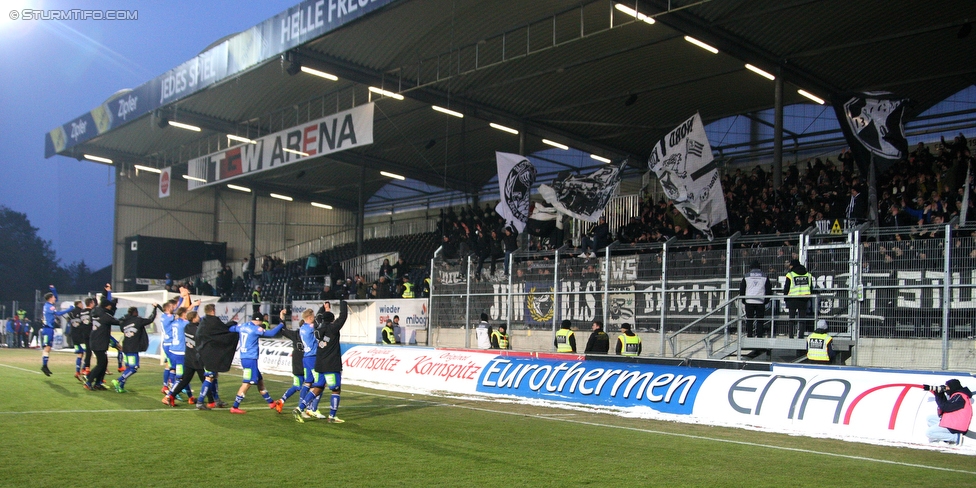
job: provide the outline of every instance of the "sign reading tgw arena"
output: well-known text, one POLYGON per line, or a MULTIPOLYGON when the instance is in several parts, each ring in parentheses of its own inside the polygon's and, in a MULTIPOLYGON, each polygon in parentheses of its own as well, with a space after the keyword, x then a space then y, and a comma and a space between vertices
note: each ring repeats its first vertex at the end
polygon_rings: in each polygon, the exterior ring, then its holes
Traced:
POLYGON ((253 143, 244 143, 188 162, 188 176, 205 179, 206 183, 192 180, 188 181, 188 188, 192 190, 225 182, 246 175, 277 168, 311 158, 372 144, 373 140, 373 122, 374 104, 370 103, 255 139, 253 143))

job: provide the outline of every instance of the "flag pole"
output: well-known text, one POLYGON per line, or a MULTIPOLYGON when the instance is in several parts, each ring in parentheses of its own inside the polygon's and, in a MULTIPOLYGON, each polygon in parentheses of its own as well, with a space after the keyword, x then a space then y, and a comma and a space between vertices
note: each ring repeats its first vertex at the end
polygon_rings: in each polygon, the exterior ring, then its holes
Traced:
POLYGON ((869 196, 870 212, 869 217, 872 223, 877 227, 879 223, 878 201, 877 188, 876 166, 874 153, 872 153, 870 158, 869 181, 869 196))

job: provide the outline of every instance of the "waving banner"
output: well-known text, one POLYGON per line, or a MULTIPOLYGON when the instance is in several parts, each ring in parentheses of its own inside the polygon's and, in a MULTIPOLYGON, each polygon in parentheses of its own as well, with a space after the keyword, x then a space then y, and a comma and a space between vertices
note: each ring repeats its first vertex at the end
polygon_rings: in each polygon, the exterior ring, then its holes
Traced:
POLYGON ((535 181, 537 174, 536 168, 526 157, 516 154, 496 152, 500 200, 496 207, 496 212, 505 219, 506 223, 512 225, 519 233, 523 232, 528 220, 531 188, 535 181))
POLYGON ((713 161, 712 151, 699 114, 693 115, 656 144, 648 162, 649 169, 656 174, 667 196, 692 225, 703 232, 712 241, 713 235, 710 229, 714 225, 727 219, 727 211, 717 166, 713 161))
POLYGON ((889 167, 908 154, 908 144, 904 133, 903 118, 908 100, 894 95, 888 92, 870 92, 848 96, 835 104, 834 108, 843 132, 862 175, 869 175, 870 159, 874 158, 878 175, 882 173, 889 167))
POLYGON ((616 192, 619 186, 621 172, 626 161, 617 166, 609 164, 586 176, 572 175, 560 180, 556 180, 550 185, 541 185, 539 191, 540 195, 559 212, 587 222, 597 222, 603 214, 607 203, 616 192))

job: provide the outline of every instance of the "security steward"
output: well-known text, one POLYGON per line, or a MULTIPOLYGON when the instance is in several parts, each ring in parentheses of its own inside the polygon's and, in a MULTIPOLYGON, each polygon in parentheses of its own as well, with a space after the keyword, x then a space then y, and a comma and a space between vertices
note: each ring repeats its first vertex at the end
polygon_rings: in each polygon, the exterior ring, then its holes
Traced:
POLYGON ((602 321, 594 321, 592 324, 592 332, 587 342, 584 352, 586 354, 608 354, 610 346, 609 336, 604 332, 602 321))
POLYGON ((835 356, 832 346, 832 337, 827 333, 828 327, 826 320, 821 319, 817 323, 814 333, 810 334, 807 338, 807 361, 813 363, 828 364, 832 362, 835 356))
POLYGON ((618 338, 615 350, 616 355, 625 356, 638 356, 642 350, 641 338, 632 331, 632 327, 630 323, 625 323, 620 326, 621 330, 621 334, 618 338))
POLYGON ((409 281, 409 275, 405 274, 402 278, 403 283, 401 285, 403 289, 401 296, 401 298, 415 298, 414 284, 409 281))
POLYGON ((395 333, 393 326, 393 322, 391 319, 387 319, 386 323, 382 331, 382 338, 383 344, 387 344, 391 345, 400 343, 397 341, 395 333))
POLYGON ((563 353, 576 353, 576 342, 574 333, 571 329, 571 320, 563 320, 561 323, 561 328, 556 333, 554 341, 554 345, 556 348, 556 352, 563 353))
POLYGON ((261 296, 261 286, 257 284, 254 288, 251 295, 252 305, 252 314, 256 314, 260 313, 260 308, 262 299, 261 296))
POLYGON ((806 330, 806 321, 809 317, 809 308, 813 290, 813 277, 797 259, 793 259, 790 263, 790 270, 787 274, 783 292, 786 297, 786 305, 789 309, 790 319, 794 321, 795 327, 791 324, 789 332, 789 338, 793 338, 795 332, 798 338, 804 338, 806 330))
POLYGON ((510 341, 506 326, 503 324, 498 326, 498 328, 491 333, 491 349, 501 349, 505 350, 510 349, 510 341))

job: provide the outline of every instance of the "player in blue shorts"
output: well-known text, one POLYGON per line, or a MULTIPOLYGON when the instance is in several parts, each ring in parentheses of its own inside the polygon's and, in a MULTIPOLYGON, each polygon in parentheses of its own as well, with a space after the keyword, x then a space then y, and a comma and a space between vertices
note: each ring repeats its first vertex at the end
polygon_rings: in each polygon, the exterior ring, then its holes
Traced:
MULTIPOLYGON (((314 380, 314 366, 317 347, 317 341, 314 336, 314 312, 310 309, 305 309, 302 314, 302 323, 298 330, 294 331, 285 329, 281 332, 293 342, 293 371, 294 381, 293 386, 285 392, 279 401, 282 405, 292 395, 297 392, 300 401, 305 397, 314 380)), ((282 320, 286 314, 282 310, 282 320)))
POLYGON ((239 406, 250 386, 257 385, 262 396, 271 408, 280 412, 281 405, 272 399, 264 385, 263 378, 258 368, 258 360, 260 351, 259 337, 273 337, 283 328, 284 324, 280 323, 269 331, 260 326, 263 322, 263 314, 256 313, 250 322, 229 327, 229 331, 239 333, 238 349, 243 371, 243 380, 230 412, 236 414, 243 414, 247 412, 239 408, 239 406))
POLYGON ((318 342, 314 371, 315 375, 313 383, 308 393, 294 413, 296 421, 301 422, 310 416, 316 418, 324 418, 331 423, 340 423, 345 422, 335 416, 339 406, 341 388, 341 373, 342 369, 340 343, 340 333, 347 316, 347 304, 343 299, 340 303, 340 316, 336 319, 327 301, 320 311, 321 317, 315 331, 315 337, 318 342), (331 390, 330 411, 328 418, 318 412, 318 405, 323 391, 326 386, 331 390))
POLYGON ((48 366, 49 356, 53 343, 54 333, 54 329, 56 325, 56 317, 64 315, 72 311, 74 306, 59 312, 54 304, 58 299, 58 295, 54 285, 49 285, 50 292, 44 295, 45 304, 43 310, 44 320, 40 334, 40 344, 43 350, 42 355, 42 372, 49 377, 52 373, 48 366))
POLYGON ((176 318, 172 313, 178 302, 175 298, 164 303, 162 311, 163 311, 161 325, 163 356, 167 363, 167 365, 163 372, 163 382, 162 393, 167 394, 172 383, 172 374, 174 373, 170 359, 170 347, 172 343, 171 335, 171 329, 172 323, 176 318))

